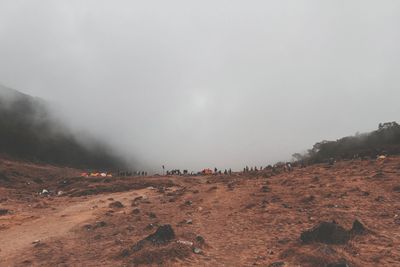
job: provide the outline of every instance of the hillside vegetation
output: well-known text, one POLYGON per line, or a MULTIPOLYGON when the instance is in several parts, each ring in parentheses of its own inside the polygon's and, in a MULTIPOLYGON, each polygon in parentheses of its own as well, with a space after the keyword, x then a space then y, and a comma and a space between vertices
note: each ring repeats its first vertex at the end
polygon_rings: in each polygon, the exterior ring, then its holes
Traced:
POLYGON ((106 145, 94 140, 90 140, 90 145, 79 142, 76 137, 69 132, 66 127, 52 119, 48 108, 43 100, 31 97, 0 85, 0 153, 19 159, 69 166, 89 168, 115 168, 122 167, 124 164, 122 160, 114 155, 106 145))
POLYGON ((369 158, 375 157, 379 154, 390 155, 396 155, 400 154, 400 125, 395 122, 389 122, 385 123, 380 123, 378 129, 369 133, 359 134, 342 138, 335 141, 323 141, 315 144, 312 149, 309 149, 307 153, 304 155, 297 153, 292 156, 299 161, 305 161, 309 163, 318 163, 325 162, 331 159, 348 159, 356 157, 369 158))

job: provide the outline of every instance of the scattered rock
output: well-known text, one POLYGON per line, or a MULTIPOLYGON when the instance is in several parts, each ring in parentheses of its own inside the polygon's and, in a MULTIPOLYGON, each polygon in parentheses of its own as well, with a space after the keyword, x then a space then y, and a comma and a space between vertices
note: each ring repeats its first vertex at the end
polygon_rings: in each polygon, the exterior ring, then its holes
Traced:
POLYGON ((316 183, 320 181, 320 177, 318 176, 314 176, 311 181, 314 183, 316 183))
POLYGON ((275 262, 271 263, 268 267, 281 267, 285 266, 285 262, 279 261, 281 262, 275 262))
POLYGON ((199 248, 195 247, 194 246, 193 251, 195 254, 201 254, 202 252, 203 251, 199 248))
POLYGON ((174 231, 171 226, 171 225, 168 224, 166 225, 159 226, 155 233, 152 234, 141 240, 134 245, 131 249, 134 253, 140 250, 148 243, 152 244, 153 245, 163 245, 169 243, 175 239, 175 235, 174 231))
POLYGON ((153 219, 157 217, 155 213, 151 212, 148 213, 149 218, 153 218, 153 219))
POLYGON ((400 192, 400 185, 398 186, 393 187, 393 191, 396 192, 400 192))
POLYGON ((109 204, 110 209, 111 208, 115 208, 120 209, 118 208, 122 208, 125 206, 119 201, 115 201, 109 204))
POLYGON ((266 185, 264 185, 263 187, 262 185, 261 191, 264 192, 270 192, 270 188, 266 185))
POLYGON ((368 196, 371 194, 369 192, 365 191, 364 191, 360 194, 363 196, 368 196))
POLYGON ((198 235, 198 237, 197 235, 195 239, 197 243, 198 242, 200 244, 205 244, 205 240, 202 236, 198 235))
POLYGON ((177 243, 182 244, 188 246, 193 246, 193 242, 182 240, 178 240, 177 243))
POLYGON ((92 228, 93 228, 91 224, 87 224, 83 225, 83 228, 88 231, 92 230, 92 228))
POLYGON ((350 229, 351 234, 360 235, 364 234, 367 231, 363 224, 357 220, 356 219, 353 223, 351 231, 350 229))
POLYGON ((301 234, 300 239, 305 243, 318 242, 328 244, 344 244, 348 242, 350 238, 349 232, 339 225, 334 222, 322 222, 317 226, 310 230, 306 231, 301 234))
POLYGON ((163 225, 158 228, 156 232, 148 236, 145 240, 147 240, 153 243, 154 244, 162 244, 167 243, 175 239, 175 235, 174 231, 171 226, 172 225, 166 224, 168 225, 163 225))
POLYGON ((165 188, 163 187, 159 187, 157 191, 159 193, 165 193, 165 188))
POLYGON ((0 209, 0 216, 5 215, 9 213, 9 210, 7 209, 0 209))
POLYGON ((317 226, 310 230, 306 231, 301 234, 300 239, 305 243, 317 242, 321 243, 330 244, 344 244, 348 242, 352 236, 366 233, 366 229, 358 220, 354 220, 352 228, 349 232, 341 226, 334 222, 322 222, 317 226))
POLYGON ((132 214, 139 214, 140 212, 140 210, 136 208, 137 209, 133 209, 132 212, 132 214))
POLYGON ((95 224, 95 228, 104 227, 108 224, 104 221, 97 221, 95 224))
POLYGON ((42 184, 43 182, 44 181, 40 178, 34 178, 33 181, 38 184, 42 184))
POLYGON ((43 189, 40 194, 41 195, 47 196, 49 193, 50 192, 46 189, 43 189))
POLYGON ((352 266, 345 260, 343 259, 337 262, 327 264, 327 267, 348 267, 352 266))
POLYGON ((145 230, 151 230, 156 226, 152 223, 148 224, 145 228, 145 230))
POLYGON ((123 258, 127 257, 131 255, 131 251, 129 249, 125 249, 120 252, 120 257, 124 257, 123 258))
POLYGON ((315 196, 311 195, 305 197, 300 201, 304 203, 309 203, 314 201, 315 200, 315 196))
POLYGON ((191 200, 187 200, 187 202, 186 200, 184 204, 187 206, 191 206, 192 205, 192 201, 191 200))

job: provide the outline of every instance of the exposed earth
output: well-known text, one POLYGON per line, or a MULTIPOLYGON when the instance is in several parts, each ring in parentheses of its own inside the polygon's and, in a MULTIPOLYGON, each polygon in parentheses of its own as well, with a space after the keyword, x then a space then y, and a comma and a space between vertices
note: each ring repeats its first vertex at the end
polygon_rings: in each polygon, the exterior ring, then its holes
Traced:
POLYGON ((332 166, 325 164, 318 164, 272 175, 268 172, 236 173, 229 175, 192 176, 87 178, 79 177, 81 170, 22 162, 2 158, 0 164, 0 266, 221 266, 400 266, 400 157, 390 157, 383 160, 358 160, 337 162, 332 166))

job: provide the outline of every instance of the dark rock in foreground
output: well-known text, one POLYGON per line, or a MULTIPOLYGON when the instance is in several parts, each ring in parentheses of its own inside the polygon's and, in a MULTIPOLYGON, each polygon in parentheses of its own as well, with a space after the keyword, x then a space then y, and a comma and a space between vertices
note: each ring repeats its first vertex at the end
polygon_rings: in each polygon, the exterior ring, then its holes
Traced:
POLYGON ((357 220, 355 220, 352 228, 349 232, 341 226, 334 222, 322 222, 318 225, 310 230, 305 231, 301 234, 300 239, 305 243, 317 242, 321 243, 330 244, 345 244, 351 239, 353 235, 357 235, 365 233, 366 231, 365 227, 357 220))
POLYGON ((168 225, 163 225, 158 228, 156 232, 152 234, 145 238, 145 240, 152 242, 154 244, 164 244, 169 242, 175 239, 175 235, 174 231, 171 226, 172 225, 166 224, 168 225))
POLYGON ((175 235, 174 231, 171 226, 171 225, 168 224, 166 225, 159 226, 155 233, 152 234, 141 240, 132 247, 132 251, 135 252, 140 250, 144 247, 146 243, 150 243, 154 245, 163 245, 168 243, 174 240, 175 239, 175 235))

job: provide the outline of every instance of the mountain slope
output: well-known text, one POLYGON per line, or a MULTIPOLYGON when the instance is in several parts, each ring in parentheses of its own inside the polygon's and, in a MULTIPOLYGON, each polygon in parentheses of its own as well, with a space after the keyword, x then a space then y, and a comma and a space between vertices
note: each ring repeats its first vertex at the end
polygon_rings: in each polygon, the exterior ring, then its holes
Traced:
POLYGON ((0 85, 0 153, 2 153, 16 158, 49 163, 70 166, 90 168, 117 168, 125 165, 122 159, 114 155, 106 145, 94 140, 90 140, 90 145, 81 143, 77 138, 70 133, 66 127, 51 117, 51 113, 43 100, 26 95, 12 89, 0 85))

